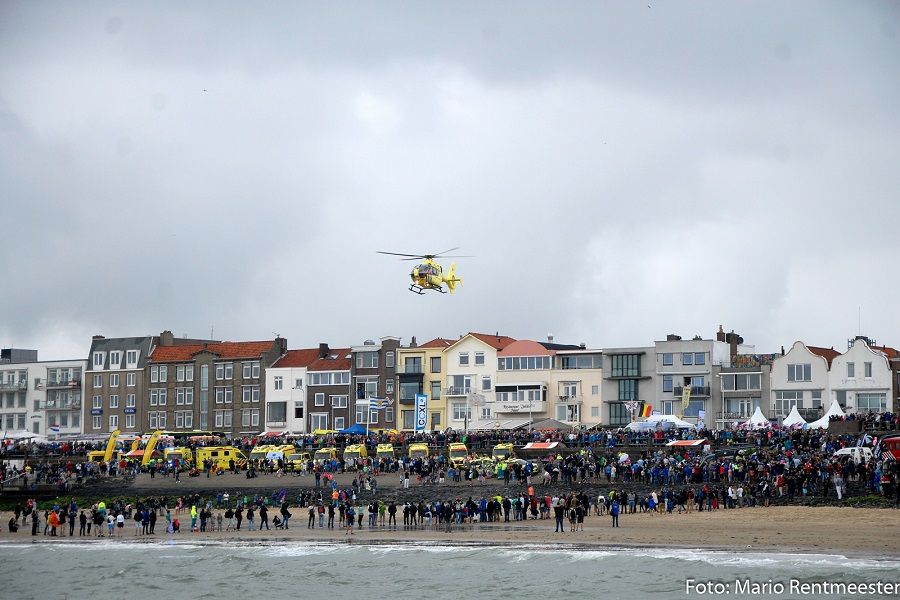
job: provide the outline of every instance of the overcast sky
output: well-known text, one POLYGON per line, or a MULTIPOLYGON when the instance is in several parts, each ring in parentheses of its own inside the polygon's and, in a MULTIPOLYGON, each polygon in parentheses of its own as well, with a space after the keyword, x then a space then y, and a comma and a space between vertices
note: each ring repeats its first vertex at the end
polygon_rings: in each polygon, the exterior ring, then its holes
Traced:
POLYGON ((739 332, 762 353, 796 341, 840 348, 860 330, 883 344, 900 346, 898 196, 900 180, 900 4, 892 2, 641 2, 113 3, 0 2, 0 193, 3 251, 0 267, 0 347, 38 348, 42 359, 86 357, 92 335, 137 336, 169 329, 178 335, 234 340, 286 337, 290 347, 349 345, 392 334, 408 341, 480 331, 600 347, 650 344, 668 334, 713 336, 719 324, 739 332), (430 253, 458 246, 464 286, 454 296, 409 293, 409 264, 375 252, 430 253))

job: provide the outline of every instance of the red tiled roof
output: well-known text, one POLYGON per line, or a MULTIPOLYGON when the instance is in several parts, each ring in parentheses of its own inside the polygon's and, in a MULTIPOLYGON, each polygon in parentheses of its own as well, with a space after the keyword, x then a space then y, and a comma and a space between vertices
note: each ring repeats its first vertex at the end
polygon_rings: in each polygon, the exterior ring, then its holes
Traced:
POLYGON ((549 350, 539 343, 531 340, 517 340, 507 346, 498 352, 498 356, 550 356, 556 353, 549 350))
POLYGON ((259 358, 262 354, 271 349, 274 343, 270 341, 240 342, 229 342, 181 345, 173 346, 156 346, 150 356, 151 361, 158 363, 165 362, 182 362, 191 361, 196 354, 203 351, 208 351, 223 359, 259 358))
POLYGON ((351 348, 341 348, 339 349, 330 349, 327 358, 318 358, 307 366, 309 371, 337 371, 350 370, 351 366, 351 360, 350 358, 351 348))
POLYGON ((436 338, 417 347, 426 349, 433 348, 445 348, 453 344, 453 341, 443 338, 436 338))
POLYGON ((900 358, 900 351, 891 347, 881 346, 872 346, 872 348, 878 350, 882 352, 888 356, 888 358, 900 358))
POLYGON ((468 334, 474 337, 493 347, 498 350, 502 350, 502 349, 516 341, 516 340, 507 336, 494 335, 471 332, 468 334))
POLYGON ((272 368, 297 367, 307 367, 319 358, 319 348, 313 348, 309 349, 304 349, 288 350, 283 357, 276 361, 272 368))
POLYGON ((833 359, 840 355, 840 353, 832 348, 826 348, 811 346, 807 346, 808 350, 813 353, 826 359, 829 369, 833 360, 833 359))

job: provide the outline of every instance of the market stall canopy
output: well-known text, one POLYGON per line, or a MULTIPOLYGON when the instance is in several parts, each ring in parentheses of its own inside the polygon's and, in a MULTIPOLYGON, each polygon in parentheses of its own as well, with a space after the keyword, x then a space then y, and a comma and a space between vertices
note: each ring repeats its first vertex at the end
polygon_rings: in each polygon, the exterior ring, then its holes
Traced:
POLYGON ((695 429, 694 425, 685 421, 673 415, 653 415, 642 421, 636 421, 629 424, 626 428, 632 431, 651 431, 657 429, 695 429))
POLYGON ((757 406, 753 414, 745 424, 746 427, 752 429, 762 429, 771 427, 771 422, 765 418, 759 406, 757 406))
POLYGON ((282 432, 269 431, 271 432, 266 432, 259 436, 261 438, 267 438, 280 437, 283 435, 282 432))
POLYGON ((795 427, 799 426, 804 428, 808 426, 807 422, 799 413, 796 405, 794 405, 788 416, 782 421, 782 427, 795 427))
POLYGON ((357 423, 350 427, 342 430, 338 433, 344 434, 357 435, 361 434, 365 434, 367 431, 366 427, 357 423))
POLYGON ((532 429, 539 430, 555 430, 557 431, 572 430, 574 425, 567 424, 554 419, 548 418, 543 420, 535 421, 532 426, 532 429))
POLYGON ((523 450, 528 451, 548 451, 565 450, 568 448, 561 442, 530 442, 524 446, 523 450))
POLYGON ((833 401, 829 409, 823 417, 808 424, 810 428, 823 429, 828 429, 830 422, 830 417, 834 416, 843 417, 845 414, 836 399, 833 401))
POLYGON ((11 431, 3 431, 2 435, 0 435, 0 439, 13 440, 31 440, 42 441, 46 440, 46 435, 32 433, 25 430, 15 431, 9 430, 11 431))
POLYGON ((667 443, 666 446, 671 447, 677 447, 698 448, 708 443, 707 442, 706 438, 701 438, 696 440, 678 440, 672 441, 667 443))

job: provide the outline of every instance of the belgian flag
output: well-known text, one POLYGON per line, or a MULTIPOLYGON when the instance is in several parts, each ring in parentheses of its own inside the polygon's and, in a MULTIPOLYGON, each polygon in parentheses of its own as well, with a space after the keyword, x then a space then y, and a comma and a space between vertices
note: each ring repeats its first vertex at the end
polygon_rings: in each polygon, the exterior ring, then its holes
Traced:
POLYGON ((644 418, 651 416, 652 412, 652 405, 648 404, 649 403, 644 403, 640 414, 641 417, 644 418))

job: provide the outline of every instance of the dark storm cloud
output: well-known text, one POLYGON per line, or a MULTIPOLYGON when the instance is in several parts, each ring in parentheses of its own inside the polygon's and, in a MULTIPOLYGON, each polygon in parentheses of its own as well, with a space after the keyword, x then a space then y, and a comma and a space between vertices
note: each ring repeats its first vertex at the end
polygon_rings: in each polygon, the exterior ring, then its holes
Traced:
POLYGON ((136 335, 163 330, 236 339, 287 335, 292 346, 328 341, 347 344, 382 335, 455 336, 471 329, 600 345, 648 343, 669 332, 710 335, 721 321, 767 351, 800 338, 830 346, 855 333, 859 308, 865 331, 883 343, 900 344, 900 327, 888 308, 900 291, 887 257, 898 252, 896 203, 898 10, 891 3, 622 3, 314 4, 39 4, 19 2, 0 6, 0 191, 7 252, 0 277, 18 284, 3 297, 0 345, 39 346, 44 358, 85 353, 89 334, 136 335), (404 290, 408 265, 373 251, 430 252, 454 246, 478 257, 458 260, 466 283, 456 297, 415 297, 404 290))

